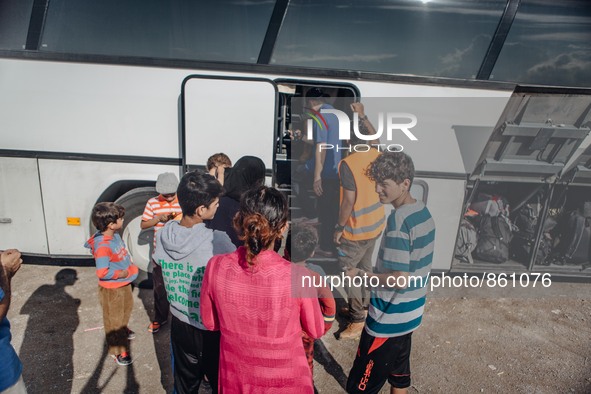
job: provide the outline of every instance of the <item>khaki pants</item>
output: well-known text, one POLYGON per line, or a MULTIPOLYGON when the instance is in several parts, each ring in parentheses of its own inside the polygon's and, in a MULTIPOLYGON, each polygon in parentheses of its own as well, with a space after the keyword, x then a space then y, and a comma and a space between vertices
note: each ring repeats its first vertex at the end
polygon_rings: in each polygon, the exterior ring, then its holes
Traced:
MULTIPOLYGON (((339 262, 342 269, 351 268, 358 268, 367 272, 373 272, 371 259, 378 237, 369 240, 353 241, 341 238, 341 244, 338 248, 339 262)), ((368 289, 354 286, 347 288, 349 309, 351 322, 361 322, 365 321, 364 307, 368 302, 368 289)))
POLYGON ((118 355, 129 350, 129 342, 127 328, 133 305, 133 301, 131 285, 127 285, 120 288, 109 289, 99 286, 99 298, 103 312, 104 329, 109 350, 109 354, 118 355))

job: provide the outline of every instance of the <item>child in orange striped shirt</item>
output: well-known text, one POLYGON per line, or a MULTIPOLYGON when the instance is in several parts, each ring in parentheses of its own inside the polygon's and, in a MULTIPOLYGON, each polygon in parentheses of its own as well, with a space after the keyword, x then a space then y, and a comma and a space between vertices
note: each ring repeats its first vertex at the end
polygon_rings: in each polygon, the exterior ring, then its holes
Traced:
MULTIPOLYGON (((141 224, 141 229, 154 228, 154 250, 156 246, 156 234, 169 220, 180 220, 182 216, 182 211, 176 193, 179 182, 177 176, 172 173, 163 173, 158 176, 156 184, 156 191, 160 194, 148 200, 142 218, 141 224)), ((158 332, 161 326, 167 322, 169 311, 169 304, 167 299, 162 276, 162 268, 152 259, 152 274, 155 312, 153 322, 148 326, 148 331, 154 334, 158 332)))

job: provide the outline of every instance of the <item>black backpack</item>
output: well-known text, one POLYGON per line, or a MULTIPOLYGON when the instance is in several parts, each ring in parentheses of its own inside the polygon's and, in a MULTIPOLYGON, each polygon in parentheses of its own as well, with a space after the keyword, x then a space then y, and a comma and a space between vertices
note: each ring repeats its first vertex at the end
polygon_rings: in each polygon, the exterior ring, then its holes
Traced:
MULTIPOLYGON (((524 264, 528 264, 534 243, 534 239, 524 238, 516 234, 513 238, 510 247, 511 253, 511 258, 524 264)), ((551 236, 544 234, 540 241, 534 262, 535 265, 550 265, 549 257, 551 250, 551 236)))
POLYGON ((540 202, 534 202, 523 205, 515 215, 513 222, 517 228, 518 233, 520 237, 526 239, 533 240, 535 237, 536 230, 542 207, 540 202))
POLYGON ((509 246, 511 239, 511 225, 508 218, 504 215, 500 215, 492 217, 487 215, 482 217, 478 232, 478 243, 473 255, 478 259, 499 264, 503 263, 509 259, 509 246))

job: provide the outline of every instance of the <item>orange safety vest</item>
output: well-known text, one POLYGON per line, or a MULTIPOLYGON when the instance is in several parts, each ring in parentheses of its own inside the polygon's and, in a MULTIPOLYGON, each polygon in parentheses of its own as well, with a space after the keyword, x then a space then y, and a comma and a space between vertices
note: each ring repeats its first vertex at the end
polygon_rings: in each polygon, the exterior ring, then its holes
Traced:
MULTIPOLYGON (((340 174, 341 163, 346 162, 352 173, 356 187, 356 197, 352 212, 344 227, 343 234, 343 238, 353 241, 367 240, 375 238, 380 235, 385 226, 385 211, 377 193, 375 191, 375 184, 366 176, 365 171, 369 166, 381 153, 373 148, 366 152, 357 152, 350 155, 344 159, 339 163, 339 176, 340 174)), ((341 185, 340 192, 340 202, 342 205, 343 197, 343 188, 341 185)))

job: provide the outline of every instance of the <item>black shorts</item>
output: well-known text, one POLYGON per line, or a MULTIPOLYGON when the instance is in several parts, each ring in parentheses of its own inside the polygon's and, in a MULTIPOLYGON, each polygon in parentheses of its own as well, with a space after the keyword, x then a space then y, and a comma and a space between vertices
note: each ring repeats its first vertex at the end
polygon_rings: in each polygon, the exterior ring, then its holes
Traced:
POLYGON ((410 363, 411 343, 411 333, 399 337, 381 338, 371 336, 363 329, 356 357, 347 382, 347 393, 378 393, 387 380, 394 388, 409 388, 411 381, 410 363))

